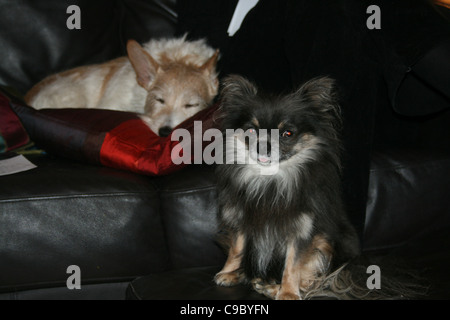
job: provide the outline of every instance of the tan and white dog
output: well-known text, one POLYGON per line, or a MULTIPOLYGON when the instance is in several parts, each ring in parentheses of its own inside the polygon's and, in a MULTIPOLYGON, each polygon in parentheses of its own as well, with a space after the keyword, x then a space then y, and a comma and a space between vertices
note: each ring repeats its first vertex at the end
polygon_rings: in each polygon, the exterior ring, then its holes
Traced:
POLYGON ((161 136, 167 136, 174 127, 210 104, 218 92, 218 82, 216 70, 216 64, 219 52, 208 46, 204 40, 186 41, 185 37, 171 39, 151 40, 142 46, 132 39, 127 42, 127 57, 121 57, 102 64, 83 66, 47 77, 33 87, 25 96, 25 100, 28 104, 37 109, 50 108, 89 108, 119 110, 139 113, 148 126, 157 134, 161 136))

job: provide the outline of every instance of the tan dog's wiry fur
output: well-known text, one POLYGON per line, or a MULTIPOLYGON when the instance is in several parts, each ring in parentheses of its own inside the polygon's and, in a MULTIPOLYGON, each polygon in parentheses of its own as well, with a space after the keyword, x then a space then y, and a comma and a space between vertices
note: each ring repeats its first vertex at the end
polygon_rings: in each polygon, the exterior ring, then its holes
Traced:
POLYGON ((154 132, 162 136, 167 136, 174 127, 207 106, 217 94, 218 86, 217 74, 215 68, 219 53, 207 45, 204 40, 186 41, 185 36, 180 38, 155 40, 149 41, 142 46, 133 40, 129 40, 127 44, 128 57, 121 57, 105 63, 80 67, 50 76, 38 83, 26 94, 25 101, 36 109, 51 108, 89 108, 117 110, 134 112, 142 114, 142 118, 154 132))

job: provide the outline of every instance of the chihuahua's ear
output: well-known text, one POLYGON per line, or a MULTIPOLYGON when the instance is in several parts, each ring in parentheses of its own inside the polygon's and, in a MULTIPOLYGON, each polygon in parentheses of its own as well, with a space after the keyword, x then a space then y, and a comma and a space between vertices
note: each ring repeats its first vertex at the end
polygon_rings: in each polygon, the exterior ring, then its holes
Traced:
POLYGON ((301 86, 294 94, 297 101, 304 103, 306 103, 320 111, 326 121, 327 120, 336 129, 340 130, 342 126, 342 119, 341 110, 338 101, 338 97, 335 80, 328 77, 318 77, 310 80, 301 86))
POLYGON ((336 81, 328 77, 318 77, 310 80, 303 84, 294 94, 297 98, 303 101, 309 102, 322 108, 325 112, 330 108, 334 108, 337 103, 337 92, 335 82, 336 81))
POLYGON ((244 99, 251 98, 257 95, 258 90, 256 86, 244 77, 237 75, 230 75, 225 78, 222 83, 221 95, 221 99, 224 104, 242 101, 244 99))
POLYGON ((127 49, 128 57, 136 73, 137 81, 140 86, 147 90, 149 89, 152 82, 160 66, 147 51, 143 49, 139 43, 134 40, 129 40, 127 43, 127 49))
MULTIPOLYGON (((223 79, 219 96, 220 106, 214 116, 216 120, 222 119, 221 121, 225 120, 229 121, 234 118, 239 117, 246 105, 248 105, 249 100, 252 100, 256 96, 258 91, 256 86, 244 77, 237 75, 229 75, 223 79)), ((232 128, 234 124, 222 122, 221 127, 224 128, 232 128)))

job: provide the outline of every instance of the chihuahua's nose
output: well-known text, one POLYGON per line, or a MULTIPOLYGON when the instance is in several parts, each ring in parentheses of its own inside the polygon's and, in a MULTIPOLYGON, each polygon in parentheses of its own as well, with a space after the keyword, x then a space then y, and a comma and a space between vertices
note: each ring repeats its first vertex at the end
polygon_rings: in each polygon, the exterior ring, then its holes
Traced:
POLYGON ((160 128, 159 129, 158 134, 160 135, 158 136, 165 137, 169 136, 172 130, 172 128, 167 126, 165 126, 160 128))
POLYGON ((271 145, 269 141, 265 140, 258 140, 257 143, 257 153, 260 155, 266 156, 270 157, 271 153, 271 145))

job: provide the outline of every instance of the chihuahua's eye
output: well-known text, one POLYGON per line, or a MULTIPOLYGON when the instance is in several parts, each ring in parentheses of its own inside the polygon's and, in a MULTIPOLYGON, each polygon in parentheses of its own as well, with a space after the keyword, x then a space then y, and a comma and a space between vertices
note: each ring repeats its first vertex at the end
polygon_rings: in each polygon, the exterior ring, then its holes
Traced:
POLYGON ((188 108, 200 106, 199 105, 198 103, 194 103, 192 104, 185 104, 185 108, 188 108))
POLYGON ((156 101, 162 104, 166 103, 165 102, 165 100, 161 98, 156 98, 156 101))
POLYGON ((256 134, 256 129, 254 128, 250 128, 249 127, 248 132, 253 135, 256 134))
POLYGON ((286 131, 283 131, 281 135, 283 138, 287 138, 292 137, 294 133, 293 132, 289 130, 284 130, 286 131))

